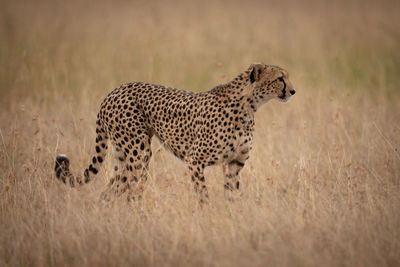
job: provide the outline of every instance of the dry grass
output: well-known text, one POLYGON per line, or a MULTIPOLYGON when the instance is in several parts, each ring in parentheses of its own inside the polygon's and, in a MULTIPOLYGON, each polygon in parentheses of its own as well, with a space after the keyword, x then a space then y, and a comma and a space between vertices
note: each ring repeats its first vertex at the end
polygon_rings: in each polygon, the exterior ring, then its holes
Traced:
POLYGON ((0 266, 191 266, 400 266, 400 58, 399 3, 395 1, 306 1, 231 2, 143 1, 121 1, 67 1, 1 2, 0 16, 0 266), (217 167, 205 171, 212 204, 199 209, 184 164, 162 149, 152 158, 151 175, 143 202, 131 206, 122 203, 105 209, 96 201, 110 174, 110 166, 106 164, 95 182, 78 190, 67 189, 53 178, 54 155, 61 152, 71 156, 73 171, 81 171, 87 162, 94 143, 94 120, 100 103, 107 92, 121 83, 129 81, 148 81, 178 87, 206 90, 235 76, 255 60, 278 65, 288 69, 298 93, 289 104, 270 102, 256 114, 255 148, 241 175, 242 196, 233 204, 223 198, 222 173, 217 167))

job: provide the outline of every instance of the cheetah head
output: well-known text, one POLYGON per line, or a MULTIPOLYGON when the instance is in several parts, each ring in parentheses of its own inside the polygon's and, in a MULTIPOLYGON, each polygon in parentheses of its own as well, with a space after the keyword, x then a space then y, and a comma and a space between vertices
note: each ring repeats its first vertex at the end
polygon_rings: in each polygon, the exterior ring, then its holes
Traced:
POLYGON ((250 84, 249 88, 253 97, 254 101, 260 105, 272 99, 276 99, 282 102, 288 102, 292 96, 296 93, 289 79, 289 75, 287 71, 277 66, 270 65, 266 65, 261 63, 253 63, 249 68, 249 78, 250 84))

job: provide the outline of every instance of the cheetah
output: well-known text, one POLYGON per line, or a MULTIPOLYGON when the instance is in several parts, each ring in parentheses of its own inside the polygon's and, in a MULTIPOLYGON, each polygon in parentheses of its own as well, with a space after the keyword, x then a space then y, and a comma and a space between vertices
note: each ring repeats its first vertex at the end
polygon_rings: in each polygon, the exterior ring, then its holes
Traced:
POLYGON ((277 66, 253 63, 248 69, 226 84, 219 85, 206 92, 194 92, 142 82, 124 84, 110 92, 102 103, 96 121, 96 139, 95 152, 88 167, 84 171, 82 176, 73 175, 70 170, 70 162, 68 156, 60 154, 56 157, 55 174, 59 180, 72 187, 80 186, 89 183, 99 171, 99 167, 103 162, 110 142, 115 160, 114 173, 101 198, 108 201, 124 195, 128 201, 141 199, 148 176, 149 161, 152 155, 151 146, 152 137, 156 136, 168 150, 187 164, 195 191, 199 196, 201 202, 207 201, 208 193, 203 170, 209 165, 223 165, 225 192, 239 192, 240 185, 239 173, 245 164, 253 145, 254 114, 262 105, 273 98, 286 103, 295 93, 287 71, 277 66))

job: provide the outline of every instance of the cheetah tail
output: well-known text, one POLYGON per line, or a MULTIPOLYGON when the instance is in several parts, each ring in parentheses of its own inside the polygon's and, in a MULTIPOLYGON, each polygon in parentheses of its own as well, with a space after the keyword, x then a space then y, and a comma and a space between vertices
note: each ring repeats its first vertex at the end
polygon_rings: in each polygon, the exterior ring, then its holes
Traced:
POLYGON ((92 158, 88 168, 86 168, 83 174, 83 181, 80 175, 76 176, 71 173, 69 168, 70 164, 70 160, 66 155, 62 154, 57 155, 55 163, 55 173, 57 178, 64 183, 68 184, 72 187, 75 187, 75 185, 82 185, 87 183, 91 181, 94 176, 98 173, 100 165, 101 165, 105 158, 107 149, 107 143, 108 137, 105 130, 102 126, 101 120, 97 120, 96 127, 96 131, 97 135, 96 140, 95 154, 92 158))

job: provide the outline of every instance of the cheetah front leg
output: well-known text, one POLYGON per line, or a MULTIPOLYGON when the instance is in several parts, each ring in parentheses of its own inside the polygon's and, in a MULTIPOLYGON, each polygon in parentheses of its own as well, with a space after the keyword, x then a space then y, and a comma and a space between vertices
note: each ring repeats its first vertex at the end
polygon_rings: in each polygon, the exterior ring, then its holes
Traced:
POLYGON ((196 161, 192 161, 189 165, 189 170, 191 175, 191 179, 194 185, 194 191, 198 194, 199 198, 200 204, 204 204, 208 202, 208 191, 205 183, 204 172, 204 166, 196 161))
POLYGON ((240 183, 239 178, 239 173, 244 166, 244 162, 238 161, 237 159, 223 165, 223 170, 225 179, 224 183, 225 195, 228 200, 232 201, 234 200, 234 196, 238 194, 239 193, 240 183))

